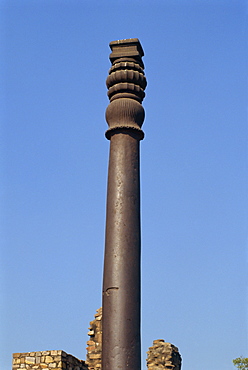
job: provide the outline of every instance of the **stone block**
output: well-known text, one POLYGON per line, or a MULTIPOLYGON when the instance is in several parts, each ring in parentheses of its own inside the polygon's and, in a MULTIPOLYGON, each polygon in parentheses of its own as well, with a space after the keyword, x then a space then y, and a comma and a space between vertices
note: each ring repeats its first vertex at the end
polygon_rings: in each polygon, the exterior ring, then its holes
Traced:
POLYGON ((93 359, 100 359, 101 358, 101 354, 90 354, 90 358, 93 359))
POLYGON ((59 356, 55 355, 57 356, 52 356, 53 358, 53 362, 56 362, 61 360, 61 356, 59 356))
POLYGON ((19 358, 14 358, 13 360, 13 364, 20 364, 21 363, 21 359, 19 358))
POLYGON ((52 356, 47 355, 46 357, 45 355, 45 361, 46 363, 50 363, 54 362, 54 360, 52 356))
POLYGON ((93 351, 94 349, 95 351, 96 346, 89 346, 91 347, 87 347, 86 349, 88 353, 93 351))
POLYGON ((57 365, 56 362, 52 362, 54 363, 49 363, 48 367, 51 368, 56 368, 57 365))
POLYGON ((35 357, 33 357, 27 356, 29 357, 25 357, 25 363, 28 364, 35 364, 35 357))

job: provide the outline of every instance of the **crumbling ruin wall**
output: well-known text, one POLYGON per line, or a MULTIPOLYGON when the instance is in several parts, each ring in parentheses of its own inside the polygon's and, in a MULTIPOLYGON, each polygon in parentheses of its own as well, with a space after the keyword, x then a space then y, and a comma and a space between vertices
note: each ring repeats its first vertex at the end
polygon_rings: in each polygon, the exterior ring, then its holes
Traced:
POLYGON ((101 368, 102 352, 102 308, 100 308, 95 315, 95 319, 94 320, 90 322, 90 325, 88 335, 90 336, 90 340, 86 342, 88 346, 86 349, 87 349, 87 354, 86 363, 88 366, 89 370, 100 370, 101 368))
MULTIPOLYGON (((59 350, 32 352, 22 353, 13 353, 13 365, 12 370, 42 370, 46 369, 51 370, 101 370, 102 350, 102 308, 100 308, 95 315, 95 319, 91 321, 88 334, 90 338, 87 342, 87 352, 86 361, 80 360, 69 354, 63 351, 59 350)), ((182 360, 177 347, 161 339, 153 341, 153 346, 149 348, 147 360, 147 370, 181 370, 181 364, 182 360)))
MULTIPOLYGON (((147 362, 147 366, 148 370, 181 370, 181 364, 182 360, 177 347, 161 339, 153 341, 153 346, 149 348, 147 362)), ((90 325, 88 334, 90 339, 87 343, 87 357, 86 362, 89 370, 101 370, 102 348, 102 308, 98 309, 94 320, 90 322, 90 325)))
POLYGON ((69 354, 61 350, 53 350, 49 351, 44 351, 21 353, 13 353, 13 363, 12 370, 42 370, 46 369, 53 370, 87 370, 88 368, 84 361, 80 360, 69 354))
POLYGON ((180 354, 177 347, 170 343, 163 342, 165 341, 161 339, 153 341, 153 346, 149 348, 147 360, 147 366, 148 370, 180 370, 182 361, 180 354))

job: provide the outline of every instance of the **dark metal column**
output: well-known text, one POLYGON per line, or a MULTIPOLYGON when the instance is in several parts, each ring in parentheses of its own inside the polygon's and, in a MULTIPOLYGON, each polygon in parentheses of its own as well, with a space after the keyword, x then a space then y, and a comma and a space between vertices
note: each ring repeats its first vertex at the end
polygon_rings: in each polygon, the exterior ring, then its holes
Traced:
POLYGON ((103 287, 103 323, 102 366, 103 370, 116 370, 121 369, 140 370, 141 366, 140 337, 140 194, 139 141, 143 139, 144 135, 141 128, 144 118, 144 110, 141 103, 145 95, 146 80, 144 75, 142 57, 143 51, 138 39, 128 39, 111 42, 110 46, 112 51, 110 58, 112 65, 107 80, 108 94, 110 103, 106 111, 106 118, 109 128, 105 135, 110 141, 110 150, 107 197, 106 232, 103 287))

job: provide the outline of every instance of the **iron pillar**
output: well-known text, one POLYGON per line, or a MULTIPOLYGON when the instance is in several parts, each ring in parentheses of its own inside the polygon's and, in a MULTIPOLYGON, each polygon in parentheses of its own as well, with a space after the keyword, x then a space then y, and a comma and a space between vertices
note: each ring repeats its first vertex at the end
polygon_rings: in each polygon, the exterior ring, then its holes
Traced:
POLYGON ((128 39, 110 42, 111 51, 110 60, 112 64, 107 80, 108 94, 110 103, 106 111, 106 118, 109 128, 106 133, 106 137, 110 140, 110 148, 108 176, 106 222, 106 230, 103 283, 103 331, 102 354, 102 370, 128 369, 133 370, 141 370, 140 321, 140 251, 141 247, 140 226, 140 160, 139 145, 145 134, 141 129, 144 119, 144 110, 141 104, 145 95, 146 81, 142 59, 143 49, 138 39, 128 39))

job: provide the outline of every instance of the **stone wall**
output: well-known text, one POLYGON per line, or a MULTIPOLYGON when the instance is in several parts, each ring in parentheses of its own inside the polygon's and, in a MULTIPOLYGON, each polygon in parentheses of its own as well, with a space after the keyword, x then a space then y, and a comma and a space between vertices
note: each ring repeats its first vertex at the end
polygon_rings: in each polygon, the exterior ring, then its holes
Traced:
POLYGON ((86 342, 88 346, 86 349, 87 349, 87 354, 86 363, 88 366, 89 370, 100 370, 101 368, 102 346, 102 308, 100 308, 95 315, 95 319, 94 320, 90 322, 90 325, 88 335, 90 336, 90 340, 86 342))
POLYGON ((177 347, 169 343, 164 342, 161 338, 160 340, 153 340, 153 346, 149 348, 147 360, 147 366, 148 370, 181 370, 181 363, 182 362, 180 354, 177 347))
POLYGON ((49 351, 30 352, 24 353, 13 353, 13 365, 12 369, 17 370, 21 369, 22 370, 41 370, 45 369, 54 370, 87 370, 88 368, 84 361, 80 360, 69 354, 63 351, 59 350, 53 350, 49 351))

